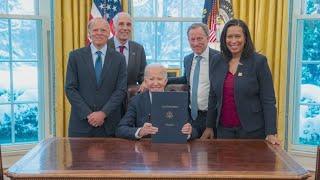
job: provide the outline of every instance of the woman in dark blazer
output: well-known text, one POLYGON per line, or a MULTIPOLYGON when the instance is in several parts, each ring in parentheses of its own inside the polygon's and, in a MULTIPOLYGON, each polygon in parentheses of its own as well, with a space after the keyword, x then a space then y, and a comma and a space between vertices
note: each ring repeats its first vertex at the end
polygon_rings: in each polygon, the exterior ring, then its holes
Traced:
MULTIPOLYGON (((276 109, 275 105, 276 101, 274 91, 272 78, 270 70, 268 66, 266 57, 256 52, 247 26, 242 20, 234 19, 226 23, 222 32, 220 40, 221 53, 214 56, 214 63, 211 67, 209 104, 207 116, 207 135, 213 137, 214 135, 218 138, 237 139, 265 139, 274 144, 279 144, 280 142, 276 137, 277 130, 276 127, 276 109)), ((205 136, 201 138, 209 138, 205 136)))

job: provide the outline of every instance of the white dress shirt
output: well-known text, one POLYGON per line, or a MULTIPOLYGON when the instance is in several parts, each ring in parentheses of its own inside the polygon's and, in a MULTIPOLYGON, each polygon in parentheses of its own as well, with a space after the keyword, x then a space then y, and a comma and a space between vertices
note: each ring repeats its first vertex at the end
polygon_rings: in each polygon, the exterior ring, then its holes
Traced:
POLYGON ((202 58, 200 62, 200 66, 199 81, 197 98, 198 102, 198 109, 202 111, 207 111, 208 109, 208 102, 210 85, 209 76, 209 48, 207 45, 207 47, 203 53, 201 54, 194 54, 194 55, 191 68, 190 77, 190 94, 192 94, 193 77, 194 71, 196 64, 195 56, 202 56, 202 58))

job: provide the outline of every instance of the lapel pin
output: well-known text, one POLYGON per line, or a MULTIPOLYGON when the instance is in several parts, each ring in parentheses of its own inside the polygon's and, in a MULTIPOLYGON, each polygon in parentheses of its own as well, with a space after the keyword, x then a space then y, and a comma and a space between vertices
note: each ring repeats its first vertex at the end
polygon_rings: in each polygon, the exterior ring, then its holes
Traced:
POLYGON ((238 76, 243 76, 242 72, 240 72, 239 71, 238 76))

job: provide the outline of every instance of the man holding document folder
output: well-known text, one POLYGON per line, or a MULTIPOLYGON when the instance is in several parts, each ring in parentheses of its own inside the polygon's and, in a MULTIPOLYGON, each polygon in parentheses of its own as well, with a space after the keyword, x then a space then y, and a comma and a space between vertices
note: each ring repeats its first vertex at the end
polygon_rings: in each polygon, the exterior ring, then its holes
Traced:
MULTIPOLYGON (((152 93, 155 92, 163 92, 165 87, 167 83, 167 75, 166 68, 159 64, 148 64, 145 69, 144 78, 145 84, 148 90, 136 96, 130 101, 127 112, 118 125, 116 132, 116 136, 118 137, 135 140, 145 137, 149 137, 158 133, 159 131, 158 127, 154 127, 151 120, 151 115, 152 93)), ((198 132, 192 128, 191 124, 187 121, 190 119, 185 119, 186 123, 181 127, 181 133, 187 135, 187 139, 192 139, 198 137, 198 132)))

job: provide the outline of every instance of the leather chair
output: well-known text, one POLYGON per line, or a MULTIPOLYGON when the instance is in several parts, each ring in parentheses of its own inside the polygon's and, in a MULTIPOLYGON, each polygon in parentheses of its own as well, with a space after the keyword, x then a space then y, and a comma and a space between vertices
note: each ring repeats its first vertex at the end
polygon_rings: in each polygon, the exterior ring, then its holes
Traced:
POLYGON ((133 86, 129 86, 128 89, 127 94, 127 98, 128 102, 129 102, 131 98, 138 94, 138 91, 140 87, 140 85, 131 85, 133 86))
POLYGON ((184 84, 168 84, 165 89, 165 91, 188 91, 189 89, 188 85, 184 84))
POLYGON ((2 159, 1 148, 1 144, 0 147, 0 180, 3 180, 4 178, 4 176, 2 164, 2 159))
MULTIPOLYGON (((127 96, 125 102, 126 102, 125 105, 125 111, 127 111, 128 105, 129 101, 130 103, 131 98, 138 94, 138 91, 140 87, 140 85, 131 85, 133 86, 129 86, 127 92, 127 96)), ((184 84, 170 84, 166 86, 165 91, 188 91, 189 89, 188 85, 184 84)))
POLYGON ((128 106, 129 101, 130 103, 131 98, 138 94, 138 91, 140 87, 140 85, 130 85, 132 86, 128 86, 127 95, 126 99, 125 100, 125 111, 126 113, 128 106))
POLYGON ((315 180, 320 180, 320 146, 317 147, 317 152, 316 165, 315 176, 315 180))

